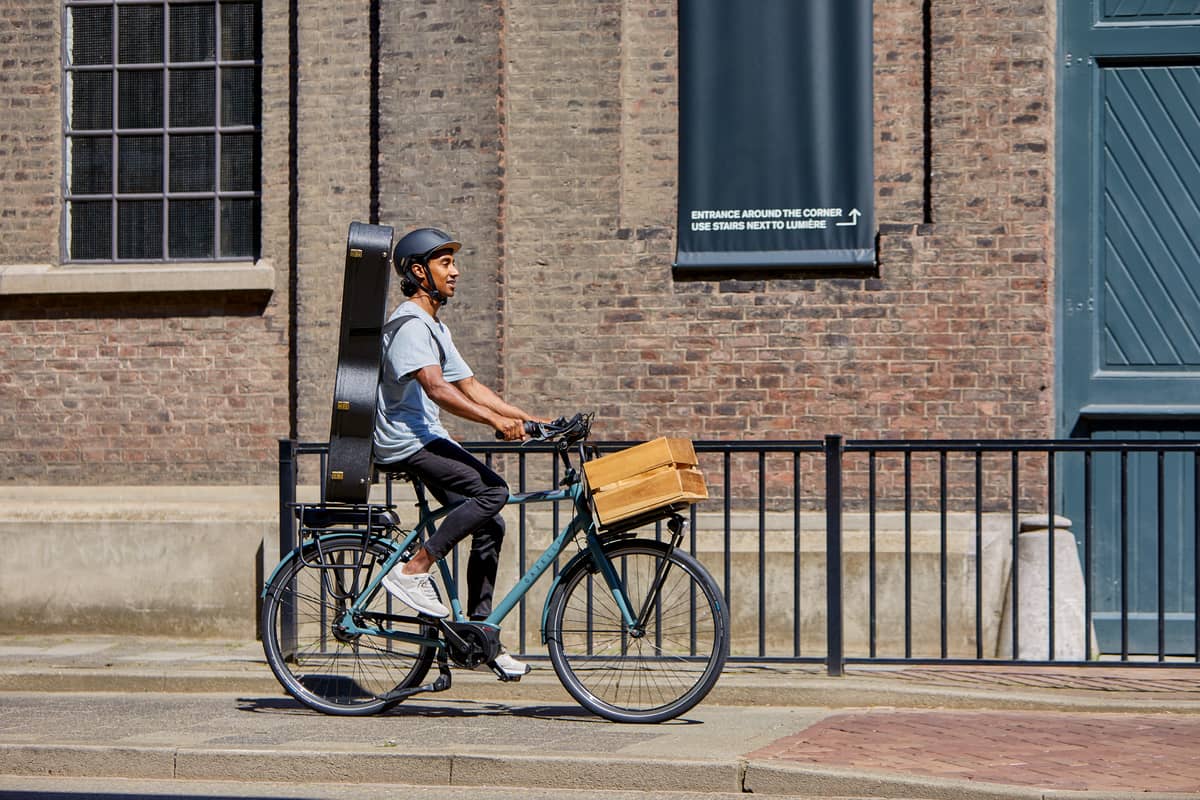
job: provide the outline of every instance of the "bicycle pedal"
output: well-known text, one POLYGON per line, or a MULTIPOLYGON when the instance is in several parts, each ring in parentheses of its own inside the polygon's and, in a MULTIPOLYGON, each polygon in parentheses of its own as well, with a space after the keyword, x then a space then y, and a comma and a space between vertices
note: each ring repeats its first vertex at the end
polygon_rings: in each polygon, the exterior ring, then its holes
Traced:
POLYGON ((501 682, 519 682, 524 675, 510 675, 497 666, 493 665, 488 665, 501 682))

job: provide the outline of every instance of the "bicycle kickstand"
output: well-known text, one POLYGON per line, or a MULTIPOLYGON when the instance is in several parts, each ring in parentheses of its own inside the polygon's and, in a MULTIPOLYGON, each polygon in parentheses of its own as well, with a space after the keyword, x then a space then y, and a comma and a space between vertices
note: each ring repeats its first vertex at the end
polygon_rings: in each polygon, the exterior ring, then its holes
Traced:
POLYGON ((379 696, 379 699, 386 701, 390 704, 396 704, 414 695, 429 692, 438 692, 450 689, 452 684, 451 672, 445 649, 438 649, 437 657, 439 676, 431 683, 421 686, 404 689, 394 689, 379 696))

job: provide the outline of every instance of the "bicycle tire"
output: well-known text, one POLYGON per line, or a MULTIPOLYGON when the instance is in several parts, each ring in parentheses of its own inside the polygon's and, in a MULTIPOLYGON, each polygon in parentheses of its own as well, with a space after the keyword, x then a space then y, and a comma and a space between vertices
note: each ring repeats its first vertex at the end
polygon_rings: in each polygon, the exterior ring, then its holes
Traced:
POLYGON ((729 649, 729 617, 718 583, 693 556, 658 541, 634 539, 611 542, 603 547, 625 586, 635 614, 640 610, 663 558, 670 562, 658 600, 642 636, 634 637, 625 624, 613 596, 589 557, 580 559, 563 574, 549 602, 546 637, 553 668, 568 692, 589 711, 615 722, 656 723, 680 716, 705 698, 721 674, 729 649))
MULTIPOLYGON (((295 554, 277 570, 265 594, 261 617, 264 651, 270 668, 289 695, 310 708, 331 715, 360 716, 376 714, 396 704, 379 696, 395 689, 416 687, 425 679, 436 654, 436 648, 377 636, 338 637, 334 627, 348 601, 336 599, 327 586, 346 588, 353 579, 353 566, 363 555, 357 586, 364 587, 393 549, 389 542, 369 539, 365 544, 362 535, 348 534, 322 537, 319 553, 326 563, 345 565, 338 569, 319 569, 311 566, 319 557, 316 542, 305 545, 302 559, 295 554), (293 619, 294 635, 284 628, 293 619)), ((380 588, 366 610, 405 615, 415 613, 380 588)), ((413 622, 409 626, 415 634, 433 637, 437 629, 427 624, 413 622)), ((388 623, 392 629, 404 629, 399 623, 388 623)))

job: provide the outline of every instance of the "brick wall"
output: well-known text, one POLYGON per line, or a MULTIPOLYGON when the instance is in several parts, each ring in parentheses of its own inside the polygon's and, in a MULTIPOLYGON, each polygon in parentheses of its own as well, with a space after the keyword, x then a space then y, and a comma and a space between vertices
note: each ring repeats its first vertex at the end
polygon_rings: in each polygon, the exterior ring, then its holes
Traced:
POLYGON ((302 2, 299 18, 298 111, 299 160, 298 167, 299 202, 296 319, 297 386, 296 391, 298 431, 302 440, 327 439, 336 363, 347 229, 352 220, 369 220, 370 177, 369 104, 370 31, 368 1, 336 2, 302 2))
MULTIPOLYGON (((278 439, 288 433, 287 124, 287 0, 264 2, 263 183, 263 259, 277 269, 276 289, 271 296, 209 293, 0 295, 0 401, 6 410, 0 418, 0 481, 35 484, 273 483, 278 439)), ((59 264, 59 231, 61 143, 60 3, 0 0, 0 107, 8 113, 0 138, 0 184, 8 198, 0 218, 0 264, 59 264)))
MULTIPOLYGON (((997 4, 974 0, 946 0, 933 6, 931 188, 927 197, 922 3, 918 0, 875 0, 877 213, 881 226, 878 277, 697 280, 673 278, 677 118, 675 0, 452 0, 382 4, 381 221, 403 231, 416 224, 443 225, 465 240, 461 294, 445 312, 460 345, 484 379, 534 411, 598 410, 601 438, 639 438, 669 432, 701 438, 810 437, 837 430, 851 436, 1043 436, 1053 432, 1053 3, 1043 0, 997 4)), ((266 0, 264 14, 263 254, 280 275, 270 299, 211 295, 0 298, 0 333, 7 345, 0 382, 4 403, 18 412, 0 419, 0 479, 43 482, 273 481, 276 438, 288 431, 288 3, 266 0)), ((299 21, 299 226, 295 308, 295 410, 301 438, 325 438, 334 370, 346 226, 369 215, 369 1, 304 0, 299 21)), ((0 212, 0 264, 58 262, 61 8, 30 0, 0 0, 0 103, 11 119, 0 134, 0 184, 14 201, 0 212)), ((477 426, 457 427, 469 439, 487 435, 477 426)))
MULTIPOLYGON (((495 387, 501 381, 499 324, 502 289, 499 242, 501 161, 500 38, 502 19, 499 3, 456 0, 436 3, 381 3, 380 13, 379 223, 394 227, 396 241, 413 227, 434 226, 448 230, 465 244, 458 257, 461 276, 456 297, 443 313, 457 344, 482 380, 495 387)), ((317 4, 306 5, 302 17, 300 107, 301 153, 325 153, 320 159, 300 159, 301 215, 298 311, 298 418, 301 439, 323 440, 329 436, 329 410, 335 373, 346 229, 351 220, 369 221, 370 160, 369 3, 362 1, 335 14, 317 13, 317 4)), ((487 434, 485 428, 446 420, 460 437, 476 438, 487 434)), ((404 299, 394 279, 388 310, 404 299)))
POLYGON ((1054 91, 1055 3, 1039 0, 999 4, 976 0, 957 0, 936 5, 933 26, 934 57, 933 66, 934 97, 932 103, 935 222, 979 222, 993 225, 1018 224, 1048 227, 1053 223, 1053 103, 1054 91))
POLYGON ((32 0, 0 0, 0 114, 5 122, 0 127, 0 185, 4 191, 4 201, 0 209, 0 263, 47 263, 57 254, 60 206, 57 200, 62 157, 60 83, 60 40, 61 11, 58 4, 32 0))
POLYGON ((523 406, 550 414, 632 401, 613 392, 624 369, 613 369, 637 347, 612 331, 604 306, 617 294, 631 294, 641 287, 668 303, 670 292, 661 263, 643 272, 637 270, 638 257, 646 249, 641 234, 621 228, 622 143, 621 58, 623 11, 621 2, 564 3, 532 0, 508 4, 506 29, 505 264, 506 277, 505 362, 508 392, 523 406))
POLYGON ((913 223, 923 221, 925 214, 924 64, 922 0, 875 0, 875 62, 874 85, 875 96, 876 174, 877 214, 881 222, 913 223))
POLYGON ((505 218, 506 360, 509 393, 524 404, 598 409, 605 438, 644 437, 669 432, 701 438, 813 437, 830 431, 865 437, 1037 436, 1052 433, 1053 317, 1050 264, 1053 22, 1044 3, 1000 4, 949 2, 935 6, 933 225, 924 225, 923 67, 920 2, 879 0, 876 4, 878 214, 882 224, 878 278, 675 281, 671 276, 676 108, 674 3, 656 0, 611 3, 519 1, 508 7, 505 218))
POLYGON ((283 331, 274 309, 263 310, 260 303, 203 295, 128 296, 120 299, 119 318, 108 300, 79 295, 29 298, 15 308, 8 304, 0 321, 0 335, 7 344, 6 370, 0 378, 8 411, 0 427, 0 463, 4 480, 25 483, 154 484, 196 481, 216 483, 269 482, 281 420, 287 420, 287 360, 279 358, 283 331))
MULTIPOLYGON (((501 146, 502 104, 500 62, 501 30, 504 21, 500 3, 475 0, 448 0, 434 4, 384 3, 382 8, 380 190, 381 219, 396 228, 397 239, 412 228, 431 225, 444 228, 465 244, 458 256, 460 276, 455 299, 442 312, 458 346, 481 380, 494 387, 500 383, 500 327, 503 274, 500 268, 501 215, 500 196, 503 168, 501 146)), ((486 429, 465 423, 454 426, 463 436, 477 438, 487 434, 486 429)), ((392 305, 404 299, 394 285, 392 305)))

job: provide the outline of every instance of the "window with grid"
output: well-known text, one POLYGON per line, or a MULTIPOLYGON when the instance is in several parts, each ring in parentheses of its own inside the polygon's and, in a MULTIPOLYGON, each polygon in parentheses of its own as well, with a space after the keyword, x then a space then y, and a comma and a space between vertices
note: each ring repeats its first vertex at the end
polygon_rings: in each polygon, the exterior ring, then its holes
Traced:
POLYGON ((139 0, 67 0, 65 10, 65 251, 69 261, 158 261, 249 260, 259 255, 260 203, 260 5, 258 0, 139 0))

